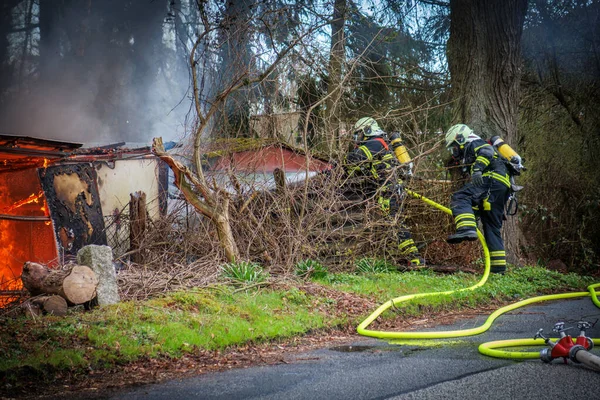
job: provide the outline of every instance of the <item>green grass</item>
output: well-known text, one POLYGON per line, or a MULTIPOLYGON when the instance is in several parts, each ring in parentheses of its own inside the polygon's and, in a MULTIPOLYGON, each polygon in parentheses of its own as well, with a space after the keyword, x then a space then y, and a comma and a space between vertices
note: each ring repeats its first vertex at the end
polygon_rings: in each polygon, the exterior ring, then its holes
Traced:
MULTIPOLYGON (((350 318, 333 313, 335 299, 312 296, 294 287, 285 290, 258 288, 238 290, 238 282, 234 285, 222 285, 206 289, 172 293, 144 302, 125 302, 96 309, 91 312, 71 311, 64 317, 45 316, 34 320, 26 318, 3 318, 0 322, 0 376, 4 375, 17 382, 18 371, 36 372, 42 376, 53 370, 84 371, 88 369, 106 368, 147 357, 177 357, 203 349, 211 350, 290 337, 317 329, 337 326, 344 323, 359 324, 367 315, 350 318)), ((509 268, 509 273, 503 276, 492 275, 487 283, 480 289, 446 296, 438 296, 400 304, 394 312, 417 316, 433 312, 488 305, 492 302, 511 302, 542 294, 584 290, 592 282, 592 278, 554 272, 539 267, 509 268)), ((381 272, 354 274, 322 274, 315 282, 341 291, 359 294, 380 303, 406 294, 437 291, 454 290, 470 286, 479 281, 480 277, 460 272, 440 275, 427 270, 406 272, 381 272)))
MULTIPOLYGON (((434 296, 412 300, 399 304, 392 312, 400 310, 404 315, 413 316, 446 310, 457 310, 467 307, 485 306, 495 302, 510 302, 540 295, 565 291, 583 290, 595 280, 590 277, 585 277, 574 274, 564 274, 538 267, 524 267, 520 268, 509 268, 507 275, 491 275, 483 286, 473 291, 465 291, 446 295, 434 296)), ((328 276, 318 282, 341 291, 352 292, 373 298, 381 303, 407 294, 449 291, 469 287, 478 283, 482 276, 458 272, 454 274, 438 275, 426 269, 401 273, 385 273, 339 274, 328 276)))
POLYGON ((90 366, 95 368, 114 361, 125 362, 145 357, 155 357, 165 355, 176 357, 198 348, 207 349, 221 349, 234 345, 287 337, 326 326, 326 316, 313 310, 314 299, 296 289, 285 291, 258 291, 234 292, 231 287, 223 286, 215 290, 172 293, 161 298, 143 302, 124 302, 85 313, 71 313, 64 318, 44 317, 36 321, 23 318, 4 321, 0 332, 0 341, 12 344, 0 350, 0 371, 25 366, 40 370, 49 364, 58 368, 67 368, 90 366))

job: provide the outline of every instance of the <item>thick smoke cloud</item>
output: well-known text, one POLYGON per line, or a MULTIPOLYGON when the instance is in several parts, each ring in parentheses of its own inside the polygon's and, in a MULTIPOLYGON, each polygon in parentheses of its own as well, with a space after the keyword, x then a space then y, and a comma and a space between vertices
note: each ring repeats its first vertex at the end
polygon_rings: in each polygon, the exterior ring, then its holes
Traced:
MULTIPOLYGON (((153 137, 161 136, 166 140, 177 140, 183 136, 190 107, 188 70, 183 57, 177 55, 174 49, 167 45, 172 39, 164 21, 167 11, 166 5, 141 1, 129 2, 129 6, 115 1, 90 3, 96 7, 84 8, 76 7, 54 10, 53 24, 45 29, 43 24, 26 35, 19 33, 8 35, 10 55, 3 61, 14 77, 0 95, 0 133, 93 144, 103 144, 121 142, 150 143, 153 137)), ((13 29, 26 24, 16 7, 13 11, 13 29)), ((39 23, 41 16, 39 7, 33 7, 30 23, 39 23)))

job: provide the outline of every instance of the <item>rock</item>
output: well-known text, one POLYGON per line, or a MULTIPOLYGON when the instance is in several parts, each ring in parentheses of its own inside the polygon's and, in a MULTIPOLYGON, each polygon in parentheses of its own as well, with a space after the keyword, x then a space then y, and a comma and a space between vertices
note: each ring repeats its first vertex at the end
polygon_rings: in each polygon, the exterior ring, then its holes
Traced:
POLYGON ((547 264, 547 269, 565 273, 569 272, 568 271, 568 268, 566 264, 562 261, 558 259, 553 259, 555 260, 550 260, 547 264))
POLYGON ((113 263, 112 249, 108 246, 88 245, 79 250, 77 254, 77 259, 79 264, 89 266, 95 273, 98 278, 98 285, 96 289, 97 295, 97 301, 99 306, 118 303, 120 300, 117 283, 115 269, 113 263))

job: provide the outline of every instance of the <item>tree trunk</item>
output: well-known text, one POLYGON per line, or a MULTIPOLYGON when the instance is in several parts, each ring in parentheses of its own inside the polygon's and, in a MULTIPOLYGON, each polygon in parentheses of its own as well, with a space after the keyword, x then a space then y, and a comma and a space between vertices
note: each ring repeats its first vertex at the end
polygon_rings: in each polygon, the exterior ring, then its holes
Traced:
POLYGON ((161 159, 169 165, 175 176, 175 185, 179 188, 186 199, 196 210, 206 216, 215 224, 219 240, 222 247, 229 262, 236 262, 239 258, 239 251, 232 232, 230 223, 229 204, 230 201, 228 193, 224 191, 216 192, 210 191, 206 185, 197 177, 191 174, 188 168, 183 165, 168 154, 165 150, 162 142, 162 138, 155 138, 153 141, 152 151, 161 159), (201 193, 202 199, 192 187, 192 185, 201 193))
POLYGON ((7 103, 11 101, 11 96, 6 96, 7 90, 14 83, 13 68, 9 60, 10 46, 8 37, 13 27, 12 20, 12 10, 19 2, 19 0, 14 0, 10 1, 3 1, 0 5, 0 107, 6 99, 7 103))
MULTIPOLYGON (((521 39, 524 19, 527 9, 527 0, 450 0, 451 16, 450 35, 447 46, 447 57, 451 75, 453 96, 455 100, 453 122, 467 124, 484 138, 488 139, 494 135, 500 135, 510 146, 516 142, 520 76, 521 76, 521 39)), ((512 218, 506 225, 503 233, 509 262, 517 264, 520 256, 518 240, 521 235, 516 219, 512 218)))
MULTIPOLYGON (((251 37, 250 20, 256 6, 254 0, 250 1, 227 1, 219 35, 219 39, 222 43, 220 55, 221 61, 216 88, 218 93, 234 82, 239 82, 251 74, 254 68, 252 64, 252 50, 250 44, 251 37)), ((230 94, 223 103, 222 114, 216 120, 220 127, 220 135, 224 137, 245 137, 249 134, 250 94, 250 88, 243 88, 230 94)))
POLYGON ((345 38, 344 29, 346 14, 346 0, 335 0, 332 23, 331 24, 332 36, 330 50, 330 57, 328 69, 329 82, 328 83, 328 96, 326 102, 325 130, 327 151, 331 152, 337 149, 339 136, 342 89, 342 66, 345 59, 344 55, 345 47, 345 38))
POLYGON ((30 262, 25 262, 21 279, 22 279, 23 285, 32 295, 48 294, 49 295, 58 295, 65 299, 69 305, 83 304, 93 299, 96 295, 96 289, 98 280, 94 272, 88 266, 73 265, 65 269, 51 269, 41 264, 30 262))
POLYGON ((56 73, 61 67, 61 24, 65 22, 61 20, 61 16, 64 12, 68 2, 64 1, 55 1, 41 0, 39 4, 39 22, 40 28, 39 55, 39 71, 41 84, 53 85, 56 78, 56 73))
POLYGON ((227 260, 231 262, 237 262, 239 258, 239 251, 231 229, 229 209, 229 198, 225 197, 217 206, 218 211, 213 219, 216 226, 218 236, 221 246, 225 253, 227 260))

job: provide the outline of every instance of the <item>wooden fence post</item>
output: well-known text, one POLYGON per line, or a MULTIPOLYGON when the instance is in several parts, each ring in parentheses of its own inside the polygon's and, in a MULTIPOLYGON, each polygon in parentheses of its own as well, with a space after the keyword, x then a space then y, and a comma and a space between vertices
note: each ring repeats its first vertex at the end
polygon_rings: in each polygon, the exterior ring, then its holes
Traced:
POLYGON ((129 214, 130 218, 130 243, 131 261, 139 264, 143 263, 143 252, 141 248, 142 240, 146 230, 147 225, 146 212, 146 193, 139 191, 134 193, 130 194, 131 199, 130 202, 129 214))

